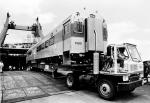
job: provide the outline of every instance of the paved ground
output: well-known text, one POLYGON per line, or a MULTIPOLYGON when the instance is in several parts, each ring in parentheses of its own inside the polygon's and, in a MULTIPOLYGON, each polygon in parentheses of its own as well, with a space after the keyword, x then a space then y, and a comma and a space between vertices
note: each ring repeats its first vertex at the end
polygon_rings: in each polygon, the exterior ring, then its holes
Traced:
POLYGON ((84 87, 77 91, 71 91, 66 88, 64 81, 64 79, 52 79, 50 75, 49 74, 26 71, 7 71, 9 72, 4 72, 3 75, 0 76, 0 79, 2 83, 3 101, 1 102, 6 103, 14 102, 25 103, 72 103, 119 103, 150 103, 150 84, 145 85, 136 89, 133 93, 127 94, 119 94, 114 101, 108 101, 101 99, 95 89, 91 87, 85 88, 84 87))
POLYGON ((23 71, 8 71, 1 74, 1 80, 2 84, 1 88, 2 88, 1 92, 3 93, 2 99, 4 103, 7 102, 14 102, 24 100, 36 98, 48 96, 60 93, 65 92, 68 90, 65 85, 63 80, 56 79, 58 80, 53 79, 49 76, 44 74, 44 73, 31 72, 23 71))

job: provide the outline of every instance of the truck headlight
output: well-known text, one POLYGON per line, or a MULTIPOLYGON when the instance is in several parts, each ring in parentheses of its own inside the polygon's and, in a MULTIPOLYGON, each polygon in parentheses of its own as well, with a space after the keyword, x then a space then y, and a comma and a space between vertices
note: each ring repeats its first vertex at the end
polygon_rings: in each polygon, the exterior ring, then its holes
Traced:
POLYGON ((129 80, 129 76, 123 76, 123 81, 128 81, 129 80))

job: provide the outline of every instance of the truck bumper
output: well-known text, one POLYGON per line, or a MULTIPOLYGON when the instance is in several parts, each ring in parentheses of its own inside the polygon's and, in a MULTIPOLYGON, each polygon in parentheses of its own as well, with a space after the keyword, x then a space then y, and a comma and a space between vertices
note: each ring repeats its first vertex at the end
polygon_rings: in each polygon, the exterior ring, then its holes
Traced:
POLYGON ((131 90, 137 87, 142 86, 142 84, 143 80, 140 80, 131 82, 123 83, 118 83, 118 89, 117 87, 118 91, 126 91, 131 90))

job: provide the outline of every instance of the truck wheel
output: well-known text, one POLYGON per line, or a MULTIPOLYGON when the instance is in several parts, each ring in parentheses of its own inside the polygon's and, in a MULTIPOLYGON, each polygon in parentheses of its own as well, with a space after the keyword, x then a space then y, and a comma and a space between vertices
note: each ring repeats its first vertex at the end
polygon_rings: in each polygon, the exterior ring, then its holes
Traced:
POLYGON ((101 97, 107 100, 110 100, 114 99, 116 93, 115 88, 112 82, 107 80, 100 80, 97 85, 98 91, 98 92, 100 96, 101 97))
POLYGON ((75 75, 76 74, 69 73, 66 78, 66 84, 68 88, 73 89, 77 89, 77 88, 79 84, 78 85, 79 81, 79 76, 75 75))

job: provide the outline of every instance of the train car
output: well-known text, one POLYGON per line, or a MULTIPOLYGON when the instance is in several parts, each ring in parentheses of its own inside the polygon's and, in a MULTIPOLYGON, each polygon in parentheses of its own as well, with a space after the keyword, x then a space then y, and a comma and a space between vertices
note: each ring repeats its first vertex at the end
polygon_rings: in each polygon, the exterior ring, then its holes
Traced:
POLYGON ((98 52, 103 53, 106 51, 107 37, 107 32, 105 20, 102 18, 98 19, 94 14, 90 14, 89 17, 82 17, 78 11, 77 13, 70 16, 66 19, 42 40, 37 44, 28 50, 27 55, 27 62, 28 64, 38 68, 43 67, 40 69, 45 69, 45 65, 49 66, 49 64, 65 65, 90 64, 92 63, 93 56, 89 55, 90 54, 96 50, 98 52), (44 67, 39 64, 44 64, 44 67))

